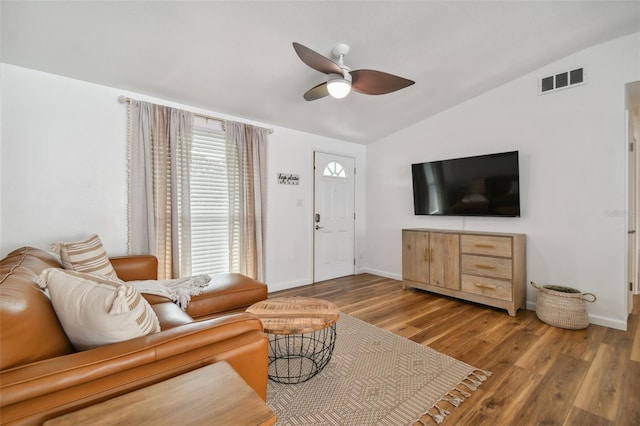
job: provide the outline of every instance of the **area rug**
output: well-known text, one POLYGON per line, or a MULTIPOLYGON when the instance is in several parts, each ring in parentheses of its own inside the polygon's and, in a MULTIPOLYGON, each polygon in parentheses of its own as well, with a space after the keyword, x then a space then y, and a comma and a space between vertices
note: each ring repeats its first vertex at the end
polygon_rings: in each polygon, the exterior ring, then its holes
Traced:
POLYGON ((297 384, 281 384, 269 380, 267 402, 278 417, 278 425, 284 426, 317 425, 391 425, 438 424, 443 422, 450 411, 461 404, 490 374, 446 355, 342 313, 337 324, 337 339, 331 361, 318 375, 305 382, 297 384))

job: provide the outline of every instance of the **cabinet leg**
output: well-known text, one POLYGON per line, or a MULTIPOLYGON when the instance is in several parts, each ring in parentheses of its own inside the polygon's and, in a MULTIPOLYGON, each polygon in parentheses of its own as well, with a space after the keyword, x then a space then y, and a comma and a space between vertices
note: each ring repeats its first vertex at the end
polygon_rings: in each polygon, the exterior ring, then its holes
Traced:
POLYGON ((508 308, 507 310, 509 315, 513 317, 517 316, 516 315, 517 309, 515 308, 508 308))

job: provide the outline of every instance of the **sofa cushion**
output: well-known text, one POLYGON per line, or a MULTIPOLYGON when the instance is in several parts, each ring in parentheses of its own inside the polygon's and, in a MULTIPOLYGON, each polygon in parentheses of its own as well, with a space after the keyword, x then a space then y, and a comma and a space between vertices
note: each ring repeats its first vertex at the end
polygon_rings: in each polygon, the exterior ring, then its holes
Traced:
POLYGON ((124 281, 145 280, 157 280, 158 266, 158 262, 156 257, 151 255, 129 255, 127 256, 122 256, 110 257, 110 261, 117 274, 118 278, 124 281))
POLYGON ((34 278, 44 269, 54 267, 60 268, 61 264, 49 254, 41 250, 29 247, 23 247, 12 252, 0 261, 0 370, 6 369, 71 353, 74 351, 59 322, 49 299, 45 294, 34 282, 34 278))
POLYGON ((58 269, 46 269, 38 278, 38 283, 48 288, 55 311, 69 339, 77 350, 84 350, 147 335, 161 331, 158 318, 149 305, 135 288, 121 281, 102 276, 58 269))
POLYGON ((151 307, 155 313, 159 321, 161 329, 164 331, 175 327, 180 326, 194 322, 193 318, 192 318, 176 304, 170 301, 165 303, 159 303, 151 305, 151 307))
POLYGON ((200 319, 212 316, 214 314, 218 315, 225 312, 232 311, 247 307, 257 302, 267 298, 268 293, 266 284, 260 282, 238 273, 221 274, 211 275, 211 280, 208 285, 201 294, 191 297, 191 300, 185 311, 195 319, 200 319))
POLYGON ((98 235, 94 234, 82 241, 72 242, 59 242, 52 244, 52 249, 58 251, 64 268, 69 270, 107 276, 114 278, 118 277, 109 259, 98 235))

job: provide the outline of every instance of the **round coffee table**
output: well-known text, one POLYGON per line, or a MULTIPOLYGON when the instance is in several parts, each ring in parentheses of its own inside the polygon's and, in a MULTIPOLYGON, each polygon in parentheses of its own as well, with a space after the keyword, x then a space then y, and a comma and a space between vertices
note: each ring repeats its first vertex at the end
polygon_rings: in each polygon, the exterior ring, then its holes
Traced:
POLYGON ((331 358, 336 339, 336 323, 339 317, 339 310, 335 304, 320 299, 301 297, 283 297, 264 300, 249 307, 246 311, 256 315, 261 319, 265 332, 269 334, 269 378, 274 381, 288 384, 304 382, 315 376, 327 365, 331 358))

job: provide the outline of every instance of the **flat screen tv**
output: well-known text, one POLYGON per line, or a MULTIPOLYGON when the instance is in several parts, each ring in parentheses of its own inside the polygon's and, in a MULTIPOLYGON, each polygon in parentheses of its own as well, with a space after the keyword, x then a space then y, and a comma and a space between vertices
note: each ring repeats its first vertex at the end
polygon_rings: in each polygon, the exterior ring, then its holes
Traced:
POLYGON ((416 215, 474 216, 520 217, 519 172, 518 151, 508 152, 412 164, 414 211, 416 215))

